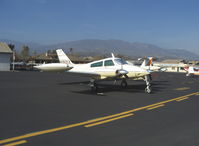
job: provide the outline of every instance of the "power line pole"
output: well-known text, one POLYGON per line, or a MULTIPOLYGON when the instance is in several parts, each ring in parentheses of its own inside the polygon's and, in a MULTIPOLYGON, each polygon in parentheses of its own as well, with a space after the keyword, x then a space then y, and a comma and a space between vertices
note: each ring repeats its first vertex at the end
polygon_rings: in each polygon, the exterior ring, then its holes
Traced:
POLYGON ((14 69, 15 57, 15 53, 13 49, 13 67, 12 68, 14 73, 14 69))

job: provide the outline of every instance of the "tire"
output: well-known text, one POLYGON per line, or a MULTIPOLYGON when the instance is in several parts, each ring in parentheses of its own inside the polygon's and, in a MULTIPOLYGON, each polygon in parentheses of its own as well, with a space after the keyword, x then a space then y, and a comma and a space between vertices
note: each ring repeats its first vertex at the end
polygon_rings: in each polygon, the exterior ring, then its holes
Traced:
POLYGON ((123 88, 127 88, 127 83, 124 79, 121 83, 121 87, 123 88))
POLYGON ((93 84, 95 85, 91 87, 91 92, 93 93, 98 91, 98 88, 96 84, 93 84))
POLYGON ((148 86, 148 87, 145 88, 145 92, 149 94, 152 92, 152 88, 148 86))

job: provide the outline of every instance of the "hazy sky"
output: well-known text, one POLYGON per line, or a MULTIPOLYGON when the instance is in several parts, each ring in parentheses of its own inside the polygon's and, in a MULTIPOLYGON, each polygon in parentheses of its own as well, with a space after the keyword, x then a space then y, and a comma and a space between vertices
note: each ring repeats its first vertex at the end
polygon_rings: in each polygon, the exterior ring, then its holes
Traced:
POLYGON ((51 44, 73 40, 88 39, 118 39, 133 42, 141 42, 154 44, 164 48, 168 48, 185 49, 199 53, 199 0, 0 0, 0 39, 10 39, 25 42, 35 42, 43 44, 51 44))

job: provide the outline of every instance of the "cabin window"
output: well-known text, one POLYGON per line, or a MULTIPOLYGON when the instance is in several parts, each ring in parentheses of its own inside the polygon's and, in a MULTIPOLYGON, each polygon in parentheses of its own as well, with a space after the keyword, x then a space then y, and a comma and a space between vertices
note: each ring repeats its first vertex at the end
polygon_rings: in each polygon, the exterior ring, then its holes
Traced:
POLYGON ((180 67, 180 70, 185 70, 184 67, 180 67))
POLYGON ((114 66, 114 64, 112 60, 106 60, 104 64, 106 66, 114 66))
POLYGON ((101 61, 102 62, 98 62, 91 64, 91 67, 99 67, 103 66, 103 62, 101 61))
POLYGON ((120 65, 129 64, 124 60, 119 58, 114 60, 115 62, 116 63, 120 65))
POLYGON ((173 67, 172 66, 172 70, 175 70, 177 68, 173 67))

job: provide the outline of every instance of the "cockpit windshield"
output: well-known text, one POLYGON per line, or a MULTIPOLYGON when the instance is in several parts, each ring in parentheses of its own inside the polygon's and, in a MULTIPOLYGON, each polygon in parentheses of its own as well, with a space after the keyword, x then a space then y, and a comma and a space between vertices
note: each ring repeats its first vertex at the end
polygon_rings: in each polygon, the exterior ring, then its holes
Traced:
POLYGON ((119 64, 120 65, 128 64, 126 61, 120 58, 116 59, 114 59, 115 63, 119 64))

